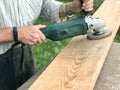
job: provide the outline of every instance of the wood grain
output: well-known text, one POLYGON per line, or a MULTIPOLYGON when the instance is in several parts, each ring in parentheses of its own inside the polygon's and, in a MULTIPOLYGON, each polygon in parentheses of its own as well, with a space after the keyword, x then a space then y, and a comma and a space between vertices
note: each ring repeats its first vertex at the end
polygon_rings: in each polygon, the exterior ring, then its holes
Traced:
POLYGON ((53 61, 47 68, 39 77, 33 84, 29 89, 30 90, 93 90, 94 87, 97 79, 105 60, 108 53, 110 49, 117 32, 118 29, 120 25, 120 0, 105 0, 103 4, 101 6, 96 12, 93 16, 103 18, 106 22, 106 26, 105 28, 112 31, 112 35, 111 36, 104 39, 96 40, 88 40, 86 39, 86 35, 81 35, 73 38, 73 39, 62 51, 53 61))

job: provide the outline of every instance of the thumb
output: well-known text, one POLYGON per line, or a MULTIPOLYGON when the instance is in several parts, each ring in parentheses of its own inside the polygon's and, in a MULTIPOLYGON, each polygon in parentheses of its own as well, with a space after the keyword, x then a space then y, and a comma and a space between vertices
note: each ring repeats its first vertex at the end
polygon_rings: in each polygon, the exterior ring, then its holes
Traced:
POLYGON ((38 25, 39 29, 44 28, 47 26, 45 25, 40 25, 42 24, 38 25))

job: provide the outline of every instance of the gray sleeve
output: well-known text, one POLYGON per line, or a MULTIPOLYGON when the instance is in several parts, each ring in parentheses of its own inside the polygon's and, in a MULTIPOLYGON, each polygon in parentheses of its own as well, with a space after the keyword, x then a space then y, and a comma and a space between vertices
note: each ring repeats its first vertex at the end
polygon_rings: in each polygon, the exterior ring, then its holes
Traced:
POLYGON ((51 20, 53 22, 59 22, 60 20, 59 15, 59 11, 60 5, 63 3, 53 0, 43 0, 42 11, 41 10, 41 15, 43 18, 51 20))

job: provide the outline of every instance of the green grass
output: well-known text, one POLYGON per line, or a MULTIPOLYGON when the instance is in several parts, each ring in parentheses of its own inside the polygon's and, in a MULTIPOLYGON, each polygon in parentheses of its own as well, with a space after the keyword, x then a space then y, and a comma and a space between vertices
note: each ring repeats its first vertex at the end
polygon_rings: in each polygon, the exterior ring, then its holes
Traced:
MULTIPOLYGON (((58 55, 63 48, 68 44, 71 39, 70 37, 69 39, 67 39, 60 41, 52 41, 47 39, 46 42, 42 43, 43 44, 37 45, 35 47, 35 55, 38 69, 41 69, 43 67, 49 62, 54 59, 56 55, 58 55)), ((50 21, 43 20, 40 16, 36 22, 36 24, 41 24, 50 25, 51 24, 50 21)), ((95 10, 98 8, 103 1, 104 0, 95 0, 94 2, 94 6, 95 10)), ((119 38, 120 31, 119 31, 116 37, 115 41, 120 42, 120 36, 119 38)), ((59 1, 66 2, 71 1, 73 0, 57 0, 59 1)))
POLYGON ((120 43, 120 26, 116 36, 114 41, 120 43))

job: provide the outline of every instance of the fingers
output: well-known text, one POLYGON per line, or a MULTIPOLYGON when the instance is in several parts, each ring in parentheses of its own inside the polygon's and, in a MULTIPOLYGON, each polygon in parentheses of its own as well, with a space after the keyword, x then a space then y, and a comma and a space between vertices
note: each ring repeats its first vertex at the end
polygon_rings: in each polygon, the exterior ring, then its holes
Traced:
POLYGON ((40 30, 38 33, 38 37, 37 35, 36 38, 37 42, 35 42, 40 44, 46 40, 46 38, 42 32, 40 30))
POLYGON ((46 38, 45 35, 39 30, 46 27, 45 25, 32 25, 34 26, 30 26, 20 27, 18 29, 18 37, 19 41, 25 44, 30 45, 40 44, 45 41, 46 38))
POLYGON ((82 6, 82 9, 86 11, 92 11, 93 10, 93 6, 94 6, 93 0, 84 0, 84 2, 82 6))
POLYGON ((36 36, 32 36, 32 39, 30 39, 30 42, 34 44, 41 44, 43 41, 41 37, 40 35, 39 37, 39 33, 38 35, 39 31, 36 35, 34 34, 36 36))
POLYGON ((45 41, 46 39, 45 35, 41 32, 41 28, 42 29, 46 27, 46 25, 36 25, 35 28, 36 26, 36 31, 35 35, 33 35, 34 40, 32 42, 36 44, 38 44, 39 42, 39 44, 45 41))
POLYGON ((39 36, 40 38, 38 40, 39 43, 41 43, 41 40, 44 42, 46 38, 45 35, 40 31, 43 30, 44 27, 45 29, 46 25, 38 25, 39 30, 38 34, 39 32, 39 36))

